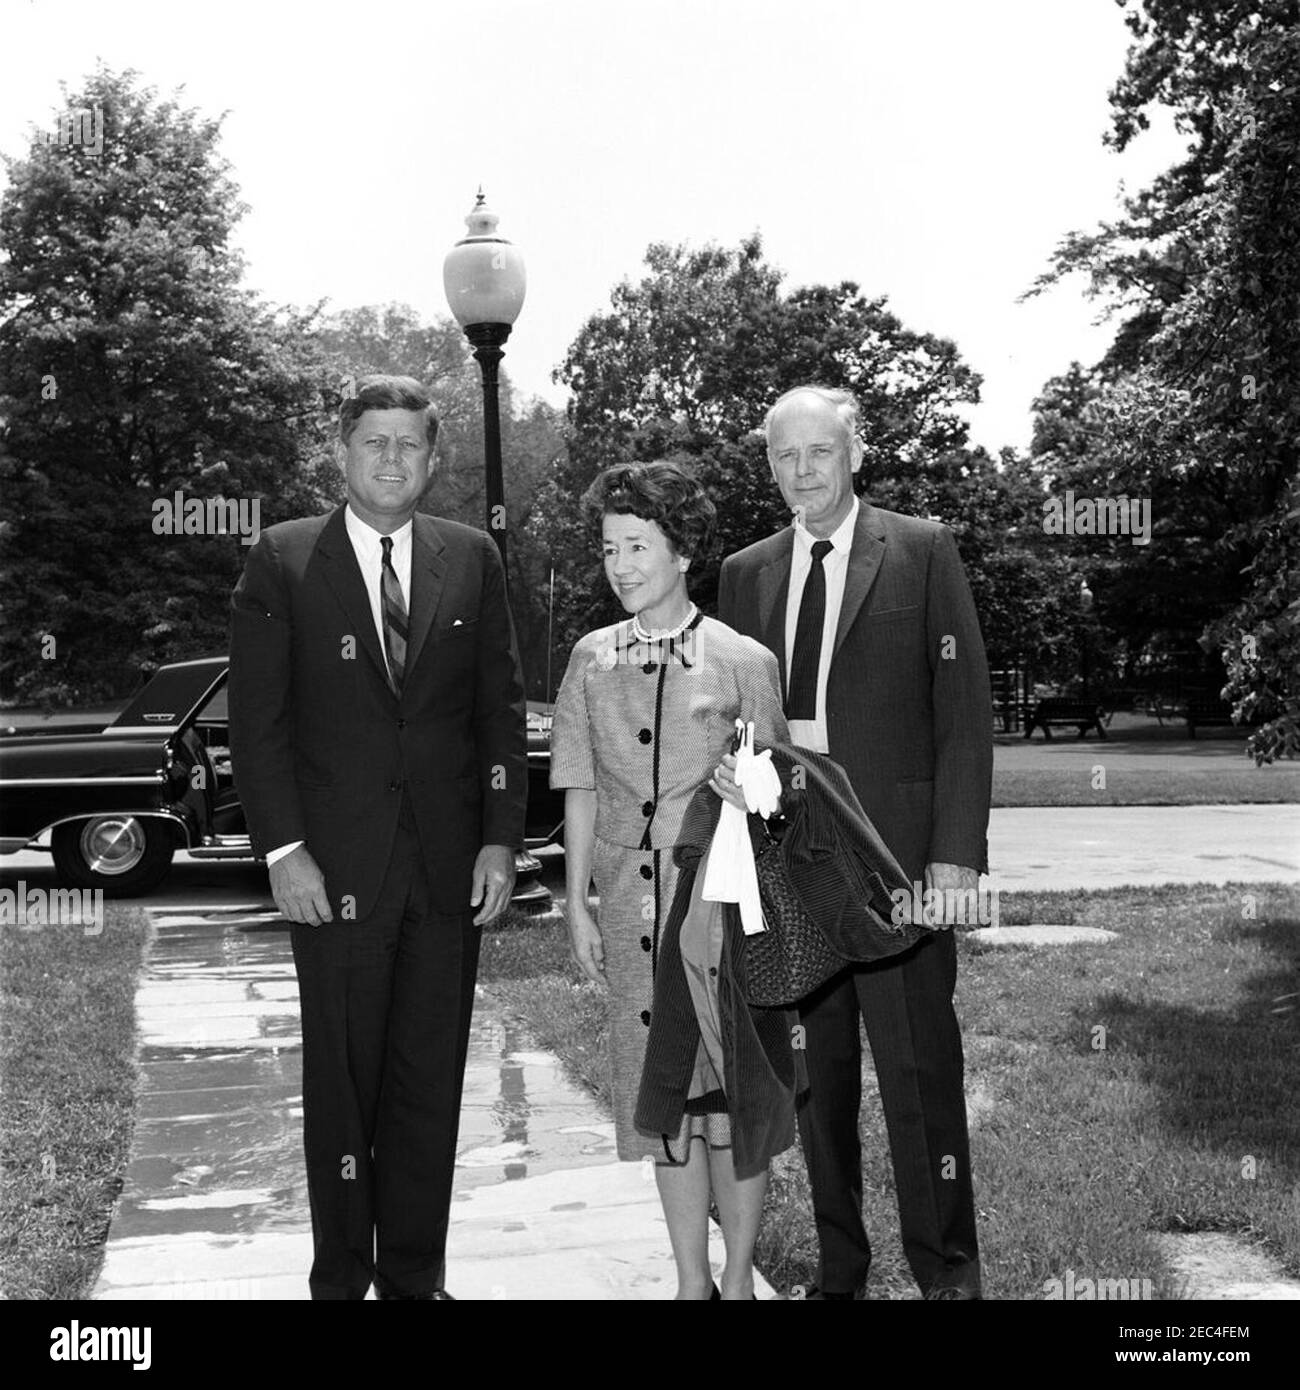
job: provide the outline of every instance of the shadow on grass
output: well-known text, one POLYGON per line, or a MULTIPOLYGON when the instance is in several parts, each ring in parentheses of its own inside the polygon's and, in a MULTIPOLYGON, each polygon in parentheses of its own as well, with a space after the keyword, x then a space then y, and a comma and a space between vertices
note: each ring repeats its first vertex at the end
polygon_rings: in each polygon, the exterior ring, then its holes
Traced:
POLYGON ((1171 1002, 1127 992, 1107 992, 1075 1017, 1104 1022, 1106 1051, 1136 1063, 1136 1075, 1148 1091, 1162 1149, 1182 1156, 1177 1173, 1158 1164, 1144 1185, 1150 1203, 1152 1228, 1173 1232, 1234 1231, 1266 1242, 1292 1275, 1300 1272, 1300 1112, 1296 1102, 1296 1061, 1300 1043, 1300 915, 1283 915, 1267 921, 1233 923, 1222 919, 1208 933, 1216 954, 1247 951, 1268 964, 1240 974, 1218 965, 1224 986, 1222 1003, 1171 1002))

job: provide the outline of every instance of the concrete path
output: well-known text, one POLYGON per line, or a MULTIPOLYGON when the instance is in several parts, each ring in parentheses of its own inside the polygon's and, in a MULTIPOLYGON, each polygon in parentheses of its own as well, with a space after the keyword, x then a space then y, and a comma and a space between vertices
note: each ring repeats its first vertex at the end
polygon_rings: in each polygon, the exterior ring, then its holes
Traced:
MULTIPOLYGON (((301 1081, 298 995, 288 935, 258 902, 239 908, 156 911, 156 933, 136 997, 141 1039, 141 1094, 131 1158, 94 1297, 101 1299, 306 1299, 312 1242, 301 1147, 301 1081)), ((652 1173, 614 1158, 612 1128, 588 1096, 566 1082, 553 1055, 530 1050, 525 1039, 479 990, 467 1073, 448 1254, 449 1288, 464 1299, 665 1299, 676 1290, 667 1238, 652 1173)), ((715 1269, 722 1263, 721 1238, 714 1232, 715 1269)))
POLYGON ((1218 806, 1046 808, 1004 808, 991 811, 989 839, 990 884, 1001 892, 1031 889, 1097 889, 1133 885, 1279 881, 1300 883, 1300 805, 1244 805, 1218 806))

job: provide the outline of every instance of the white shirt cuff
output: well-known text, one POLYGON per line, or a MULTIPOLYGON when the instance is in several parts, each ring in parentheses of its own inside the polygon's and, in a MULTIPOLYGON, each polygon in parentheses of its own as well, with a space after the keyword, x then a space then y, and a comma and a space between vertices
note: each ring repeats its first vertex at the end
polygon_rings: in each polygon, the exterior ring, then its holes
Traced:
POLYGON ((299 840, 276 848, 266 854, 265 861, 268 867, 287 855, 297 848, 305 844, 305 841, 299 840))

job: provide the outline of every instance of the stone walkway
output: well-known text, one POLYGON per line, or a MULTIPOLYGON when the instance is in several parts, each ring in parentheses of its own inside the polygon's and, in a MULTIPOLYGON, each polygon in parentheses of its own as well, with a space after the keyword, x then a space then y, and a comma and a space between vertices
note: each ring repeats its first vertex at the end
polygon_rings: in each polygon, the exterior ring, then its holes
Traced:
MULTIPOLYGON (((156 931, 138 991, 141 1093, 130 1163, 107 1243, 105 1264, 93 1296, 100 1299, 306 1299, 312 1240, 302 1158, 299 1009, 288 935, 258 903, 246 907, 170 909, 154 915, 156 931)), ((665 1299, 675 1292, 673 1268, 653 1176, 638 1165, 615 1161, 611 1127, 588 1096, 565 1081, 555 1057, 534 1050, 480 988, 467 1070, 448 1254, 449 1288, 465 1299, 665 1299)), ((720 1236, 714 1232, 715 1269, 722 1259, 720 1236)))
POLYGON ((1203 1232, 1187 1234, 1159 1233, 1153 1238, 1176 1275, 1183 1283, 1183 1296, 1192 1300, 1300 1301, 1300 1280, 1289 1277, 1275 1259, 1241 1237, 1230 1233, 1203 1232))
POLYGON ((1114 887, 1246 881, 1300 883, 1300 805, 1281 803, 1158 807, 999 808, 991 811, 989 835, 990 886, 1002 891, 1084 888, 1094 890, 1114 887))

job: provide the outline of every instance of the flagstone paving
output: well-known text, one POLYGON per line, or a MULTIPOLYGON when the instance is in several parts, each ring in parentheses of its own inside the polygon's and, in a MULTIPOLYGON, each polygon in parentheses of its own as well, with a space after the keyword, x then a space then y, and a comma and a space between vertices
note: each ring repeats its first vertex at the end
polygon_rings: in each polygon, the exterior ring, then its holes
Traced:
POLYGON ((1067 945, 1091 945, 1102 944, 1118 939, 1118 934, 1109 930, 1062 924, 1028 924, 1019 926, 992 926, 976 928, 967 933, 967 940, 973 944, 990 948, 1021 947, 1055 947, 1067 945))
MULTIPOLYGON (((102 1299, 305 1299, 311 1255, 310 1218, 303 1170, 299 1008, 288 934, 259 903, 224 909, 170 907, 153 915, 156 932, 137 994, 141 1087, 132 1152, 94 1297, 102 1299)), ((458 1297, 470 1299, 662 1299, 672 1297, 676 1280, 652 1171, 616 1160, 612 1128, 589 1097, 566 1081, 554 1056, 536 1049, 481 988, 477 997, 460 1130, 448 1252, 449 1286, 458 1297)), ((716 1231, 711 1252, 719 1269, 723 1252, 716 1231)))
POLYGON ((1199 1300, 1300 1300, 1300 1281, 1293 1278, 1267 1253, 1236 1235, 1216 1232, 1160 1233, 1154 1239, 1175 1272, 1183 1281, 1183 1297, 1199 1300))

